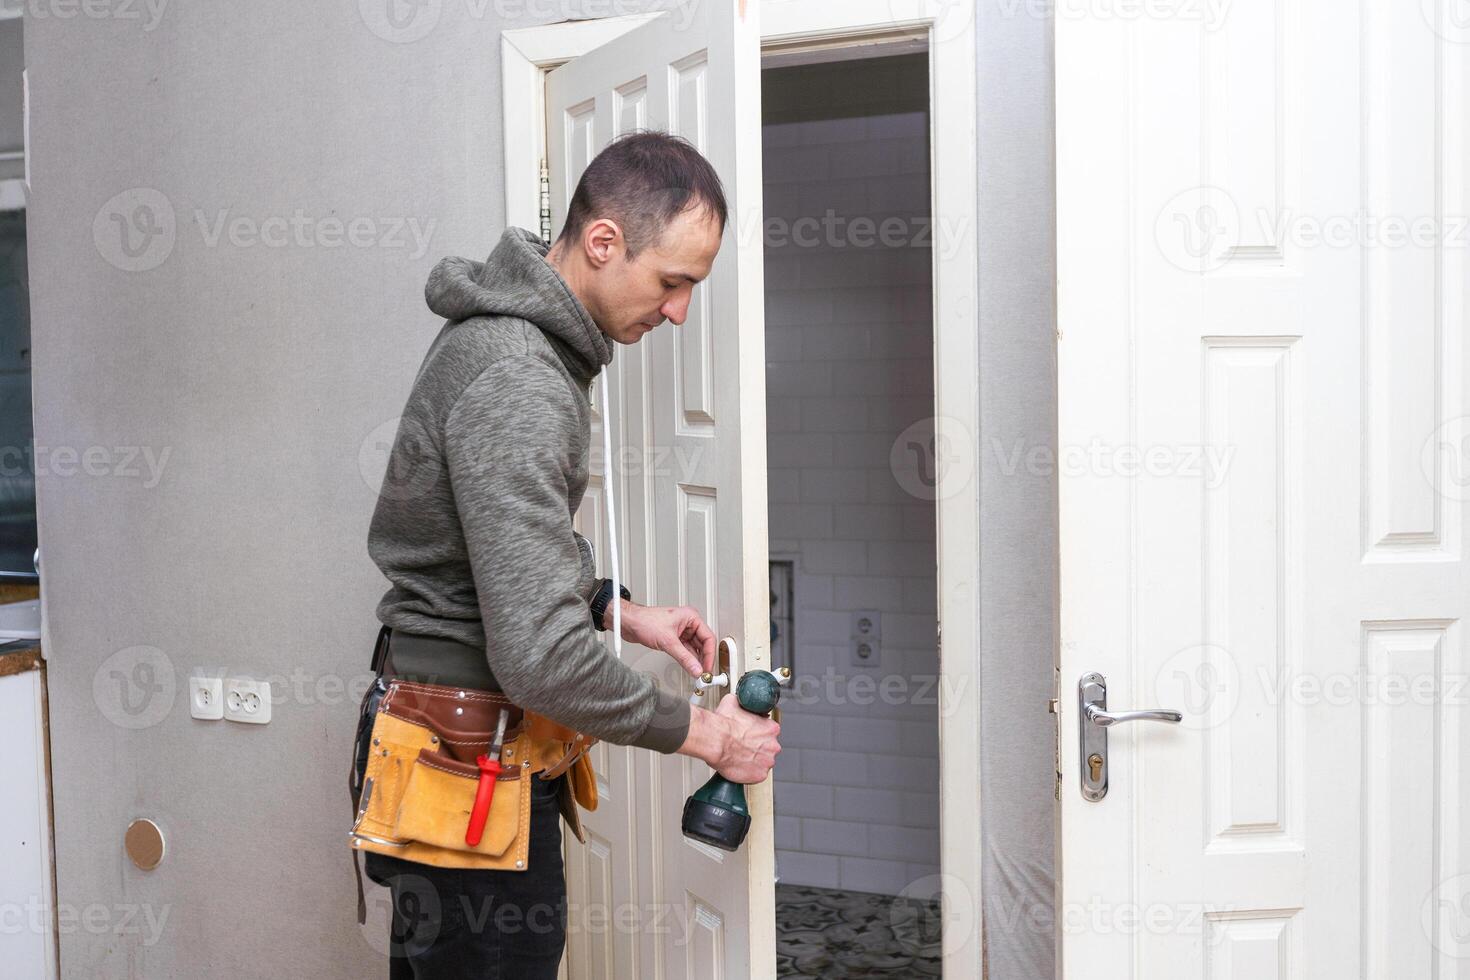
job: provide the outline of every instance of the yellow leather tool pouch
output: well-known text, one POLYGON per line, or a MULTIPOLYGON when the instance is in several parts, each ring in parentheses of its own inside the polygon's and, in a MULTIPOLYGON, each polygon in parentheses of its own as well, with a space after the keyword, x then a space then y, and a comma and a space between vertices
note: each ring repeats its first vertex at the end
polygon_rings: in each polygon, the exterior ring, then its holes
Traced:
POLYGON ((530 766, 525 751, 528 740, 523 711, 499 693, 392 680, 375 716, 357 815, 350 835, 352 847, 439 867, 525 870, 528 861, 531 797, 527 788, 530 766), (489 750, 501 709, 509 712, 500 760, 505 769, 498 775, 482 838, 474 848, 464 838, 480 781, 476 757, 489 750))
POLYGON ((528 863, 531 788, 529 780, 568 773, 559 803, 578 840, 586 841, 576 807, 596 808, 596 778, 586 749, 597 741, 514 705, 501 693, 391 680, 374 717, 356 819, 350 835, 352 847, 440 867, 525 871, 528 863), (481 775, 474 759, 489 749, 501 708, 509 712, 500 760, 504 769, 499 773, 482 837, 474 848, 466 844, 465 835, 481 775))

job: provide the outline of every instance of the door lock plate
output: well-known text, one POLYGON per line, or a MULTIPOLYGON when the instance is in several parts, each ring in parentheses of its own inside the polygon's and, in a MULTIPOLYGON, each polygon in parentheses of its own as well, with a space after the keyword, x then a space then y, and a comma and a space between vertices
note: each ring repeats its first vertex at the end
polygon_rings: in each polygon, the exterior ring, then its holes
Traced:
POLYGON ((1108 793, 1108 728, 1090 722, 1087 708, 1091 703, 1105 710, 1107 706, 1106 680, 1100 673, 1084 674, 1079 680, 1077 699, 1081 794, 1089 802, 1100 802, 1108 793))

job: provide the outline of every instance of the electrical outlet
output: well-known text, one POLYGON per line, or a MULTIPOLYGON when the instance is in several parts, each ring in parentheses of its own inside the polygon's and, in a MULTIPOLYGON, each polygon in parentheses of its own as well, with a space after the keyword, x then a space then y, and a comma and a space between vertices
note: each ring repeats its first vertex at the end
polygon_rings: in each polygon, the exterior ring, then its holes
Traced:
POLYGON ((860 610, 852 612, 851 629, 851 665, 858 667, 879 667, 881 658, 881 613, 876 610, 860 610))
POLYGON ((224 682, 224 716, 227 720, 255 724, 266 724, 271 720, 271 705, 268 682, 256 681, 246 678, 227 678, 224 682))
POLYGON ((223 683, 222 678, 194 675, 189 678, 190 712, 193 718, 204 720, 221 720, 224 716, 223 683))

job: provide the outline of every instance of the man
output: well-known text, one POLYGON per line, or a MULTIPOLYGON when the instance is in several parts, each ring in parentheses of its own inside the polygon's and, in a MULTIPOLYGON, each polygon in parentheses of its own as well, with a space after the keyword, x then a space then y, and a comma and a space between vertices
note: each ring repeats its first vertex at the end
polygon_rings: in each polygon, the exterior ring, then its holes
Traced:
MULTIPOLYGON (((534 233, 508 227, 485 263, 450 256, 434 267, 425 289, 429 308, 448 320, 425 356, 403 414, 369 535, 369 553, 392 584, 376 611, 392 632, 390 655, 396 674, 428 682, 502 691, 518 706, 610 743, 694 756, 738 783, 760 782, 775 763, 779 725, 741 710, 731 693, 712 711, 695 707, 607 653, 596 633, 620 620, 622 639, 668 653, 694 676, 715 666, 716 639, 694 608, 647 607, 611 594, 609 581, 594 579, 592 548, 571 526, 588 481, 591 381, 612 359, 615 344, 633 344, 666 320, 683 324, 694 287, 711 272, 728 215, 723 190, 714 169, 689 143, 667 134, 641 131, 613 142, 587 166, 570 203, 564 229, 550 250, 534 233)), ((555 977, 565 942, 565 893, 556 798, 562 778, 534 781, 530 854, 525 872, 442 869, 368 853, 366 872, 394 892, 392 977, 555 977)))

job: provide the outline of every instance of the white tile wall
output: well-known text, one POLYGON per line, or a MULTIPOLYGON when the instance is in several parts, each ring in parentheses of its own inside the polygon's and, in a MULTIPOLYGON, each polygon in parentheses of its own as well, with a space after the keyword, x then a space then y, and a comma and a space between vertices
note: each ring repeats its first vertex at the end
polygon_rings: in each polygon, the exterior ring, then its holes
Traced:
MULTIPOLYGON (((934 504, 904 492, 890 467, 890 449, 901 430, 930 416, 933 395, 928 246, 863 245, 847 232, 809 247, 792 242, 789 231, 766 245, 770 529, 773 554, 795 555, 795 641, 797 674, 810 688, 783 698, 782 754, 775 771, 777 870, 783 882, 896 894, 912 881, 939 872, 937 690, 930 679, 937 673, 934 504), (880 663, 873 669, 855 668, 850 657, 851 613, 856 610, 881 610, 883 638, 880 663)), ((880 229, 887 218, 904 218, 904 242, 919 234, 928 213, 927 136, 923 114, 909 113, 765 126, 765 203, 768 222, 839 215, 842 229, 864 216, 880 229)))

